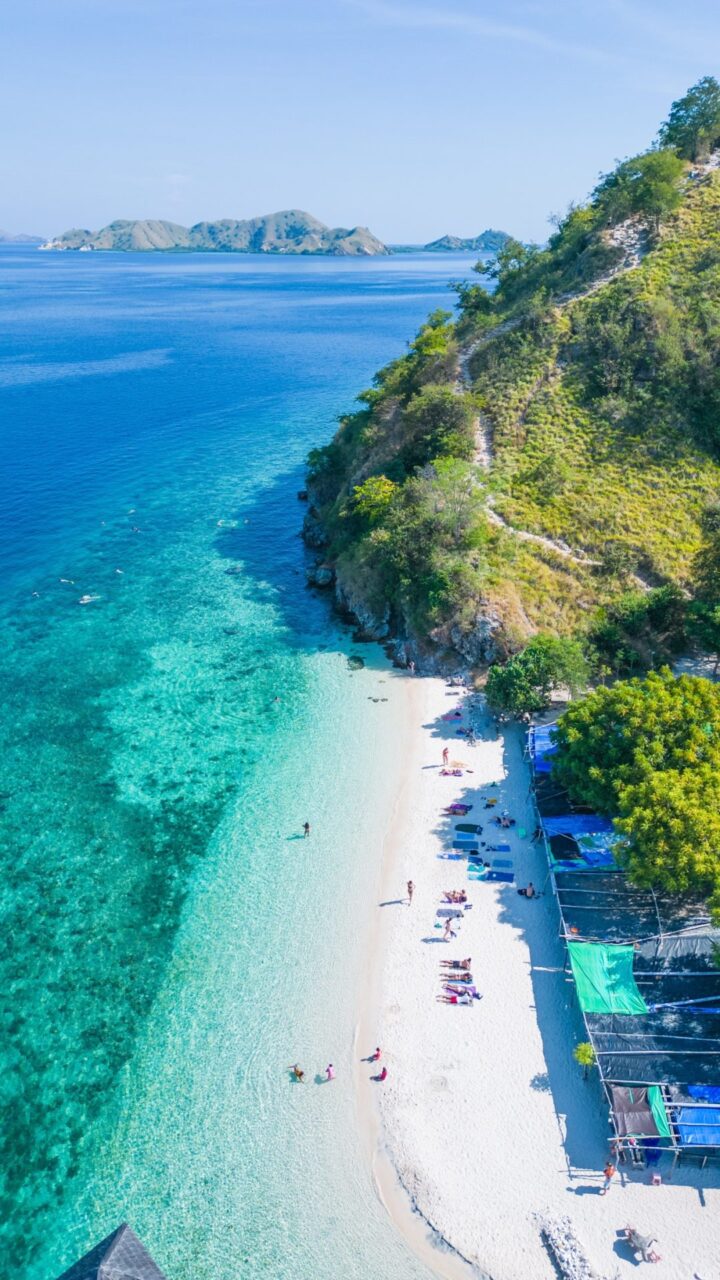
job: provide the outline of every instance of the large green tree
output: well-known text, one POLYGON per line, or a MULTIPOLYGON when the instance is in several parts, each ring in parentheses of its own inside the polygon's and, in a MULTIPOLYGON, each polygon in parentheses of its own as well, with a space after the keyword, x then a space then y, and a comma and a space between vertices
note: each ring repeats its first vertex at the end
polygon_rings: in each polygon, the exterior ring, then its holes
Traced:
POLYGON ((703 763, 692 769, 670 769, 654 772, 638 783, 624 788, 620 794, 620 815, 616 820, 617 829, 627 838, 625 861, 632 879, 639 884, 682 892, 696 890, 711 892, 720 886, 720 771, 716 763, 703 763))
POLYGON ((720 689, 709 680, 689 676, 675 677, 668 669, 598 690, 568 710, 559 722, 555 734, 558 750, 553 765, 553 776, 567 788, 572 800, 612 817, 625 840, 618 853, 636 882, 675 892, 692 892, 709 895, 714 906, 720 907, 720 689))
POLYGON ((673 148, 686 159, 695 160, 702 158, 720 141, 720 85, 714 76, 705 76, 689 89, 683 97, 673 102, 668 118, 660 128, 658 138, 661 146, 673 148))
POLYGON ((504 714, 519 716, 541 711, 549 705, 553 691, 561 687, 576 693, 587 683, 588 668, 580 643, 571 639, 539 634, 531 640, 524 650, 510 658, 506 664, 493 666, 489 672, 486 687, 486 697, 491 707, 504 714))
POLYGON ((684 771, 706 763, 720 769, 720 688, 706 679, 690 676, 675 677, 667 667, 642 679, 620 681, 610 688, 598 688, 583 700, 571 706, 559 721, 554 734, 558 747, 552 773, 567 790, 575 803, 589 806, 612 817, 618 813, 624 788, 638 785, 656 773, 669 770, 684 771))
POLYGON ((662 219, 677 209, 681 201, 680 184, 685 166, 673 149, 663 149, 644 153, 620 163, 613 172, 603 178, 593 194, 599 217, 612 226, 631 217, 638 217, 652 229, 657 230, 662 219))

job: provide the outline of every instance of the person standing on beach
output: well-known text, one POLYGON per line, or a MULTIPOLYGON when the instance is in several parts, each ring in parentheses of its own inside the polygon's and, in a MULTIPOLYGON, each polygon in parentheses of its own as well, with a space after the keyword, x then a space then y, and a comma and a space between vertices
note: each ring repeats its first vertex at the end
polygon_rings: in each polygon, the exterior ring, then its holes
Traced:
POLYGON ((411 879, 407 883, 407 895, 408 905, 411 906, 414 890, 414 884, 411 879))
POLYGON ((326 1079, 328 1082, 334 1080, 335 1074, 333 1064, 329 1064, 326 1068, 326 1079))
POLYGON ((409 669, 410 675, 414 676, 416 671, 415 662, 411 660, 409 664, 409 669))
POLYGON ((603 1175, 604 1181, 603 1186, 600 1191, 600 1195, 605 1195, 611 1184, 613 1178, 616 1172, 616 1167, 612 1162, 608 1161, 603 1171, 603 1175))
POLYGON ((449 748, 445 747, 442 753, 442 760, 443 766, 447 766, 449 759, 449 748))
POLYGON ((311 828, 309 822, 305 821, 303 825, 303 829, 304 837, 305 838, 309 837, 311 828))

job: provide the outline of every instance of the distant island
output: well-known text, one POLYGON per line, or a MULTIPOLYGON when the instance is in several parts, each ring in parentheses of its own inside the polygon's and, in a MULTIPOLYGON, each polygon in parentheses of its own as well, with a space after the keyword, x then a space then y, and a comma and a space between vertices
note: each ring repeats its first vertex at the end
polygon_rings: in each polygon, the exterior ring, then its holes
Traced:
POLYGON ((43 242, 43 237, 22 233, 13 233, 0 229, 0 244, 35 244, 39 245, 43 242))
POLYGON ((290 210, 245 220, 226 219, 200 222, 188 228, 172 222, 159 220, 118 220, 95 232, 84 229, 72 229, 39 245, 42 250, 110 251, 175 251, 230 252, 295 255, 323 254, 334 256, 372 256, 389 254, 389 249, 366 228, 330 228, 311 215, 300 210, 290 210))
POLYGON ((445 235, 424 245, 414 244, 393 244, 389 246, 389 251, 394 254, 400 253, 425 252, 461 252, 496 253, 513 238, 504 231, 488 228, 477 236, 469 238, 461 238, 450 235, 445 235))
POLYGON ((425 245, 423 249, 427 251, 448 252, 457 251, 498 252, 511 239, 510 235, 503 231, 489 228, 477 236, 465 239, 450 235, 445 235, 440 238, 425 245))
POLYGON ((506 232, 489 228, 477 236, 467 239, 446 235, 424 245, 386 245, 364 227, 330 228, 310 214, 299 210, 290 210, 245 220, 226 219, 200 222, 188 227, 165 220, 116 220, 97 231, 75 228, 41 243, 41 237, 15 236, 0 231, 0 243, 37 243, 42 250, 104 251, 150 252, 155 251, 233 252, 296 255, 321 254, 335 256, 372 256, 422 251, 495 253, 500 250, 511 238, 506 232))

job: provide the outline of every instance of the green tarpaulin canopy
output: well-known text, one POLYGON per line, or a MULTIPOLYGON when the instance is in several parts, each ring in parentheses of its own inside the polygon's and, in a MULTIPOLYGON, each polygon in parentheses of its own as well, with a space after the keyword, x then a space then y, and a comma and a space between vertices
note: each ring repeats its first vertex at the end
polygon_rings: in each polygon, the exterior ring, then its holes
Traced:
POLYGON ((648 1088, 648 1100, 660 1135, 667 1138, 671 1137, 671 1131, 667 1116, 667 1112, 663 1101, 662 1092, 659 1086, 652 1086, 648 1088))
POLYGON ((609 945, 596 943, 568 942, 568 950, 581 1008, 585 1013, 602 1014, 642 1014, 647 1012, 647 1007, 638 989, 633 973, 633 960, 634 950, 631 945, 609 945))

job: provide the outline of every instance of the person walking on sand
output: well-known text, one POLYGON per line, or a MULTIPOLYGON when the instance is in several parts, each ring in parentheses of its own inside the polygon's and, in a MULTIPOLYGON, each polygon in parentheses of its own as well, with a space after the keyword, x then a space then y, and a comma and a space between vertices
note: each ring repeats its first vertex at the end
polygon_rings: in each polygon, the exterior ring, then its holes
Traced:
POLYGON ((303 830, 304 838, 309 837, 311 828, 309 822, 305 821, 303 825, 303 830))
POLYGON ((407 898, 409 907, 411 904, 415 886, 411 879, 407 883, 407 898))
POLYGON ((447 766, 449 762, 449 748, 445 747, 442 753, 442 762, 443 766, 447 766))
POLYGON ((451 938, 456 938, 457 934, 455 930, 453 930, 453 918, 451 917, 445 921, 443 939, 445 941, 450 941, 451 938))
POLYGON ((327 1082, 334 1080, 335 1074, 333 1064, 328 1064, 325 1072, 327 1082))
POLYGON ((611 1162, 609 1160, 603 1170, 603 1175, 604 1181, 603 1186, 600 1191, 600 1195, 605 1195, 611 1184, 613 1178, 616 1172, 616 1166, 611 1162))

